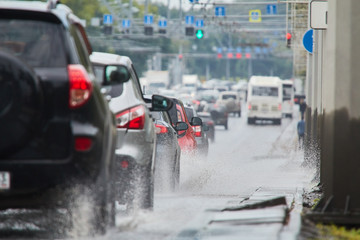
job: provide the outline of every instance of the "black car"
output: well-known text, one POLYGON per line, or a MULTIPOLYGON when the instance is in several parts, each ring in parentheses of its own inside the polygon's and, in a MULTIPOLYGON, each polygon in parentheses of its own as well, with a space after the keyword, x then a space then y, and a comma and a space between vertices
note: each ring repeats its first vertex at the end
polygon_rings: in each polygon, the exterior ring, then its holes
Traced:
POLYGON ((110 110, 107 102, 94 78, 93 68, 89 60, 89 55, 92 50, 84 29, 79 20, 67 6, 55 2, 28 2, 6 1, 0 3, 0 135, 0 209, 16 208, 35 209, 64 207, 71 211, 77 198, 85 194, 93 203, 91 220, 93 224, 92 230, 96 233, 104 233, 108 225, 114 225, 115 215, 115 207, 113 181, 114 154, 116 138, 115 118, 110 110))
POLYGON ((180 163, 181 149, 178 142, 178 138, 179 136, 177 132, 180 131, 187 130, 188 127, 186 123, 182 122, 178 122, 176 127, 173 127, 171 123, 170 117, 166 111, 154 111, 150 113, 155 120, 155 124, 157 136, 156 152, 155 171, 155 179, 157 183, 156 186, 161 190, 167 190, 169 189, 173 191, 177 189, 179 185, 180 177, 180 163))
POLYGON ((202 120, 204 122, 202 123, 207 125, 209 129, 206 133, 207 137, 213 142, 215 141, 215 125, 210 113, 206 112, 197 112, 198 118, 199 116, 202 120))

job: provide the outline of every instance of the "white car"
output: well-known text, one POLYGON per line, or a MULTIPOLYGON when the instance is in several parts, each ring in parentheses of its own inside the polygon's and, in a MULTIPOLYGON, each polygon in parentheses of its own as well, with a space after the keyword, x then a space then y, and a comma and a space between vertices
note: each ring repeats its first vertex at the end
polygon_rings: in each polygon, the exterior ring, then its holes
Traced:
POLYGON ((238 114, 238 117, 241 117, 241 101, 239 93, 235 91, 224 91, 219 94, 219 97, 216 103, 219 105, 224 105, 226 108, 228 113, 231 113, 238 114))

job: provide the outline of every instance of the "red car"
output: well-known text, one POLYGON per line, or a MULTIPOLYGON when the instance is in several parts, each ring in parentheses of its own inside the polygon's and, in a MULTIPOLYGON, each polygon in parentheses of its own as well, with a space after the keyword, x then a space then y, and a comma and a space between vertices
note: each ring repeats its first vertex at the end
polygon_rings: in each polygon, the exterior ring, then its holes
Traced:
POLYGON ((185 111, 183 103, 179 100, 175 98, 172 98, 173 104, 173 106, 168 110, 173 126, 176 126, 178 122, 184 122, 188 125, 188 129, 184 131, 179 131, 178 134, 178 141, 182 152, 187 153, 193 154, 197 148, 197 145, 195 137, 195 133, 192 127, 193 126, 198 126, 202 125, 202 120, 198 117, 194 117, 189 121, 185 111))

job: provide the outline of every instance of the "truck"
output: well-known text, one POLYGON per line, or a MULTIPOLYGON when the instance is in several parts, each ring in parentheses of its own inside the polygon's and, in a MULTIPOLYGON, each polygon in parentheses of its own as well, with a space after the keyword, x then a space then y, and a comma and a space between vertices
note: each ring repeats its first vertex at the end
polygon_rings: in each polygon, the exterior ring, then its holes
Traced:
POLYGON ((169 71, 162 71, 150 70, 144 73, 144 75, 143 82, 146 82, 146 87, 145 85, 146 91, 146 93, 150 94, 159 93, 159 90, 166 89, 169 87, 170 83, 169 71))
POLYGON ((189 90, 190 91, 196 91, 197 87, 200 86, 200 81, 198 77, 198 75, 194 74, 184 74, 182 78, 182 87, 189 90))

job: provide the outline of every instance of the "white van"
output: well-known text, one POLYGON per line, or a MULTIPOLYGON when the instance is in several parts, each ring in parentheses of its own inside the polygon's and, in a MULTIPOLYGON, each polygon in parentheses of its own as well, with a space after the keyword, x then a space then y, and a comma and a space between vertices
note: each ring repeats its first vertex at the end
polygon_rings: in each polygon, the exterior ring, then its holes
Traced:
POLYGON ((247 101, 248 109, 247 113, 248 119, 248 124, 255 124, 257 120, 271 120, 275 124, 281 125, 282 115, 282 92, 283 94, 282 85, 282 80, 278 77, 252 76, 249 81, 248 88, 248 97, 247 101))
POLYGON ((294 95, 294 85, 293 81, 289 80, 282 80, 283 90, 282 112, 285 118, 287 117, 292 118, 293 116, 294 95))

